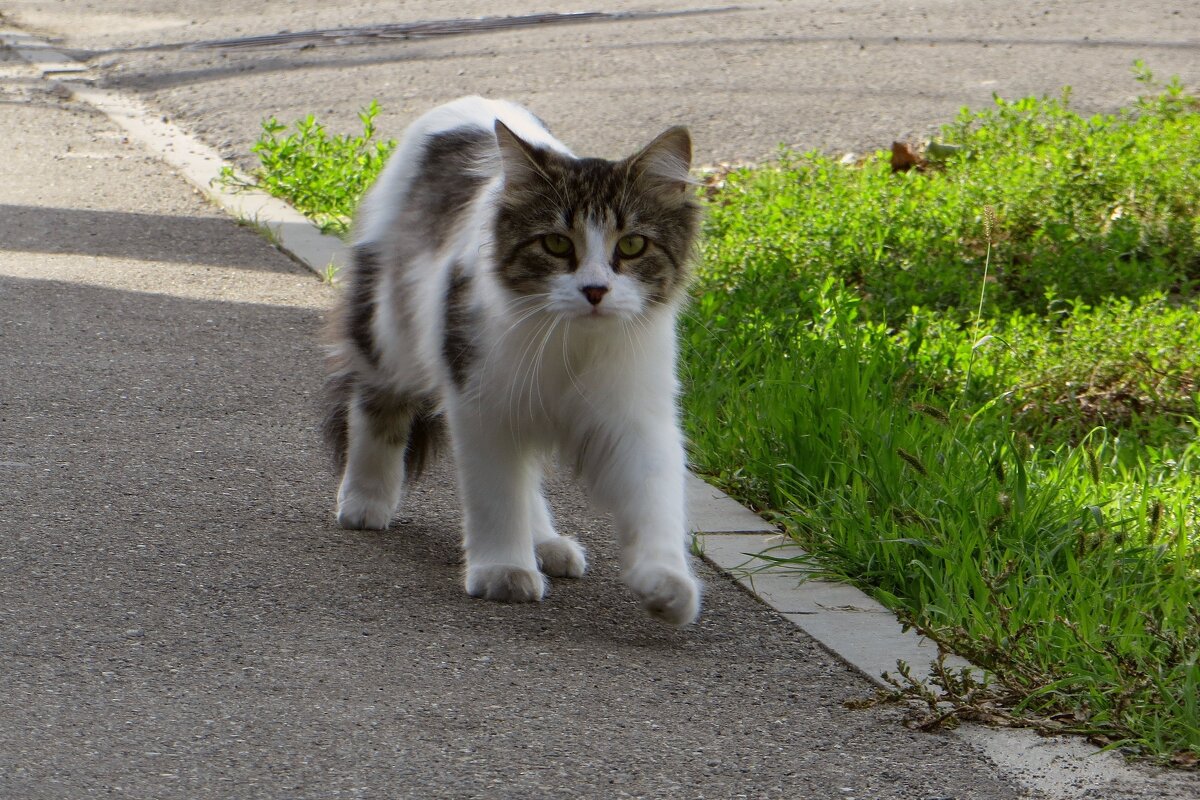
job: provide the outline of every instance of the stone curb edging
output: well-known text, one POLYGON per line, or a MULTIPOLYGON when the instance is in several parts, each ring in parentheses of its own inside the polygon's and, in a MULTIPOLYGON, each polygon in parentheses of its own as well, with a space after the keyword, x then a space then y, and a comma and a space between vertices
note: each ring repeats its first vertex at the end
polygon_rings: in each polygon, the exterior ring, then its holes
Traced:
MULTIPOLYGON (((904 631, 892 612, 854 586, 812 578, 811 571, 793 564, 780 564, 776 559, 801 559, 807 554, 770 524, 715 487, 689 473, 688 510, 697 550, 703 558, 818 641, 821 645, 881 687, 888 687, 881 674, 896 671, 898 659, 910 664, 914 675, 928 674, 926 668, 937 656, 937 647, 914 631, 904 631)), ((963 658, 947 657, 950 666, 970 666, 963 658)))
MULTIPOLYGON (((895 670, 897 660, 905 660, 918 678, 928 672, 923 668, 937 656, 936 647, 913 631, 904 631, 890 610, 852 586, 815 579, 802 567, 779 565, 774 559, 805 555, 766 521, 690 472, 687 487, 688 515, 697 550, 704 559, 875 683, 882 686, 881 673, 895 670)), ((314 224, 286 203, 256 189, 229 189, 217 180, 229 166, 237 182, 250 182, 215 151, 128 94, 95 86, 88 66, 55 49, 51 43, 16 29, 0 26, 0 42, 35 68, 43 79, 105 115, 131 138, 176 169, 205 196, 239 220, 258 226, 281 251, 323 278, 348 262, 347 249, 338 238, 322 234, 314 224)), ((1150 775, 1126 764, 1114 753, 1101 752, 1076 737, 1042 738, 1027 730, 994 730, 967 725, 950 732, 993 760, 1007 775, 1046 800, 1079 800, 1105 796, 1106 789, 1142 794, 1150 775)), ((951 667, 970 666, 963 658, 951 657, 946 660, 951 667)))

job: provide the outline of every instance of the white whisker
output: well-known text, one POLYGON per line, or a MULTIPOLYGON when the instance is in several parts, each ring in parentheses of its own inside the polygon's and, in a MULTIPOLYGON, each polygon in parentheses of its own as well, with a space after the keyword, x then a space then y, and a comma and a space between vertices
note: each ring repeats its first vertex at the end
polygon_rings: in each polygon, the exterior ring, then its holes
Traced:
POLYGON ((539 408, 544 417, 547 413, 542 398, 542 387, 539 376, 546 346, 562 318, 562 315, 555 315, 552 323, 542 338, 535 360, 529 395, 530 420, 536 422, 536 419, 533 414, 532 399, 533 393, 536 389, 539 408))
POLYGON ((571 366, 570 355, 567 349, 570 337, 570 327, 571 321, 568 317, 566 321, 566 327, 562 338, 563 344, 562 350, 564 369, 573 387, 584 402, 593 412, 600 413, 600 409, 594 405, 587 389, 581 382, 571 366))
MULTIPOLYGON (((509 326, 495 336, 492 343, 480 365, 480 374, 487 377, 493 357, 502 344, 529 319, 549 309, 548 294, 544 294, 528 295, 513 301, 513 305, 519 307, 525 305, 531 306, 520 311, 516 317, 510 321, 509 326)), ((473 344, 479 344, 479 338, 491 334, 485 324, 472 339, 473 344)), ((477 393, 476 400, 476 413, 481 412, 482 397, 477 393)))
POLYGON ((519 415, 521 395, 517 390, 524 394, 526 381, 530 380, 530 388, 532 392, 532 374, 536 365, 537 351, 533 349, 545 330, 555 325, 555 317, 549 316, 539 321, 533 333, 528 337, 517 362, 517 369, 510 384, 507 405, 509 411, 510 425, 516 435, 514 424, 519 415), (525 368, 525 359, 527 354, 532 355, 528 368, 525 368))

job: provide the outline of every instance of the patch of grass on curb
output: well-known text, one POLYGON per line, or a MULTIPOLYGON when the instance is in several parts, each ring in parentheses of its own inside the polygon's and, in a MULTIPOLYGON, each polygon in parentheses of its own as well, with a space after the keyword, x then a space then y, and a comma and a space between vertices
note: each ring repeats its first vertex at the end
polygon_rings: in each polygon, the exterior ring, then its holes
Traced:
MULTIPOLYGON (((1159 87, 1141 64, 1136 65, 1148 96, 1117 114, 1084 118, 1073 111, 1068 98, 1025 99, 959 115, 914 170, 894 172, 885 152, 849 165, 818 154, 784 154, 774 167, 732 172, 712 191, 695 296, 681 324, 685 415, 694 466, 743 500, 772 514, 809 552, 817 570, 864 587, 923 633, 991 672, 986 688, 947 674, 952 714, 931 695, 926 727, 968 717, 1075 733, 1184 768, 1200 760, 1200 143, 1200 105, 1175 81, 1159 87)), ((361 137, 330 137, 310 116, 290 135, 272 118, 256 147, 264 166, 256 180, 325 224, 340 231, 392 145, 374 141, 374 106, 364 111, 361 137)))
MULTIPOLYGON (((351 215, 361 196, 374 181, 396 145, 395 140, 377 140, 374 121, 379 112, 378 104, 373 100, 358 116, 363 128, 357 135, 331 134, 311 115, 295 123, 290 133, 287 126, 272 117, 262 123, 263 133, 251 149, 259 157, 261 165, 251 176, 256 186, 288 202, 319 225, 323 232, 342 235, 347 231, 351 215)), ((226 168, 221 176, 227 185, 237 186, 239 182, 230 169, 226 168)))

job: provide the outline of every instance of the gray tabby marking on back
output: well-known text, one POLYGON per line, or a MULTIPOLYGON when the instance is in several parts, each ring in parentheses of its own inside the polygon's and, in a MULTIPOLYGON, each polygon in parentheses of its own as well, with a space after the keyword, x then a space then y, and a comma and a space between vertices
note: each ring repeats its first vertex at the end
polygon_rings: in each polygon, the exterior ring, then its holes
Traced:
POLYGON ((479 168, 496 146, 492 132, 473 127, 464 127, 430 136, 425 144, 421 166, 404 201, 406 209, 401 222, 415 232, 431 232, 435 247, 441 247, 460 223, 459 214, 473 200, 488 177, 479 168))
POLYGON ((379 364, 372 329, 376 288, 381 264, 380 254, 368 247, 360 246, 353 250, 354 265, 349 275, 349 282, 345 289, 345 301, 339 320, 333 323, 341 328, 344 336, 352 342, 373 367, 379 364))

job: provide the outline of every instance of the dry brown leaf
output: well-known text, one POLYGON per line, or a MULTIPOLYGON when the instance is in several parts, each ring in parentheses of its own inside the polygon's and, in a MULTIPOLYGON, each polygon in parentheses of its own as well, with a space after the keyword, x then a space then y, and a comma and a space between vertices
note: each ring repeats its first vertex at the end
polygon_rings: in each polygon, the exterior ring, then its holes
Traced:
POLYGON ((891 168, 893 172, 903 172, 915 168, 923 168, 925 164, 924 158, 907 142, 894 141, 892 145, 891 168))

